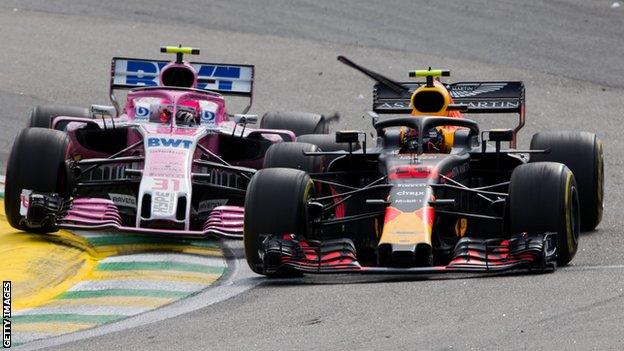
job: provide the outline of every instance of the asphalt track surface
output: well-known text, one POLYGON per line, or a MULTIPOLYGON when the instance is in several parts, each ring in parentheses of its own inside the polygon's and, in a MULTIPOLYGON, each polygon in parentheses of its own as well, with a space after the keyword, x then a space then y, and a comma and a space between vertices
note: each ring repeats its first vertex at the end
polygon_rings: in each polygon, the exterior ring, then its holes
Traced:
POLYGON ((369 129, 370 122, 360 116, 370 106, 372 81, 334 60, 341 53, 364 65, 397 78, 406 77, 406 70, 431 66, 451 69, 453 80, 524 80, 527 88, 527 124, 519 144, 526 146, 533 132, 563 128, 595 132, 604 140, 606 157, 605 216, 597 231, 582 235, 579 252, 571 265, 553 274, 458 278, 363 277, 359 276, 310 277, 289 281, 266 281, 252 275, 245 280, 256 287, 223 302, 170 319, 60 346, 72 350, 107 350, 118 347, 136 350, 169 349, 502 349, 624 349, 624 251, 622 247, 622 157, 624 146, 621 135, 624 82, 624 8, 611 8, 612 1, 433 1, 239 1, 217 2, 194 0, 176 3, 161 0, 121 1, 64 1, 5 0, 0 3, 0 31, 3 40, 0 55, 0 149, 6 152, 16 131, 24 125, 28 109, 34 104, 51 102, 84 105, 106 103, 110 56, 163 57, 157 52, 160 45, 181 43, 202 48, 201 61, 252 63, 257 66, 256 102, 252 111, 259 113, 272 109, 290 109, 322 112, 339 111, 344 116, 338 127, 369 129))

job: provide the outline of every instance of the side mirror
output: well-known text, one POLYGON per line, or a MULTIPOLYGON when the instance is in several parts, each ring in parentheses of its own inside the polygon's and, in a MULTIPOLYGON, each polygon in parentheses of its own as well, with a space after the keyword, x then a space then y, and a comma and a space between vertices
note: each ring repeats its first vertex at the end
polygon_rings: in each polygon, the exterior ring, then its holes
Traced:
POLYGON ((236 124, 244 124, 242 125, 251 124, 256 124, 258 121, 258 115, 246 114, 235 114, 234 116, 234 120, 236 124))
POLYGON ((365 141, 366 134, 364 132, 356 130, 347 130, 343 131, 336 131, 335 135, 336 137, 335 141, 338 143, 354 143, 361 142, 365 141))
POLYGON ((337 131, 335 134, 335 141, 338 143, 347 143, 349 146, 349 154, 353 154, 353 144, 359 144, 361 141, 362 148, 362 152, 365 156, 366 152, 366 133, 362 131, 352 130, 348 130, 346 131, 337 131))
POLYGON ((493 129, 488 131, 488 137, 490 141, 499 142, 505 141, 508 142, 512 141, 514 135, 513 130, 509 129, 493 129))
POLYGON ((90 117, 93 118, 101 117, 105 116, 109 116, 113 118, 117 116, 117 112, 114 106, 98 105, 91 105, 90 110, 90 117))
POLYGON ((509 142, 511 143, 514 137, 514 131, 510 129, 492 129, 490 130, 485 130, 481 132, 481 140, 482 138, 481 144, 482 152, 485 153, 487 141, 491 141, 495 142, 496 150, 497 155, 500 151, 501 146, 501 142, 509 142), (487 133, 487 139, 483 136, 487 133))

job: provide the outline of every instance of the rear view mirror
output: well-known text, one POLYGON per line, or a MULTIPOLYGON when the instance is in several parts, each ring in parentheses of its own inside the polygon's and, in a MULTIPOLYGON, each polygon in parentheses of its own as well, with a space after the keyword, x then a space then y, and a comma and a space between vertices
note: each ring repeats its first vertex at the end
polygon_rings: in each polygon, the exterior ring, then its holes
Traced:
POLYGON ((234 120, 236 124, 256 124, 258 121, 258 115, 246 114, 235 114, 234 116, 234 120))
POLYGON ((345 131, 338 131, 335 133, 336 139, 334 140, 338 143, 353 143, 364 142, 366 134, 364 132, 356 130, 347 130, 345 131))
POLYGON ((488 131, 484 131, 484 132, 488 132, 488 138, 490 141, 499 142, 504 141, 509 142, 513 140, 514 135, 514 131, 510 129, 493 129, 488 131))
POLYGON ((113 118, 117 116, 117 112, 114 106, 98 105, 91 105, 90 110, 90 117, 93 118, 101 117, 105 116, 109 116, 113 118))
POLYGON ((335 134, 335 141, 338 143, 347 143, 349 146, 349 154, 353 154, 353 145, 361 143, 362 147, 362 152, 365 156, 366 152, 366 133, 362 131, 354 130, 348 130, 344 131, 337 131, 335 134))

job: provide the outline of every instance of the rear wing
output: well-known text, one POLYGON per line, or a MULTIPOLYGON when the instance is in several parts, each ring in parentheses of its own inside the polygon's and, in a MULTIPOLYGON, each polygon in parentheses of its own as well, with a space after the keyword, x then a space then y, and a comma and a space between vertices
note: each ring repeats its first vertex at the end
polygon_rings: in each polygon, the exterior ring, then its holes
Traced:
MULTIPOLYGON (((520 113, 523 108, 525 91, 523 82, 465 82, 445 84, 445 86, 449 92, 454 104, 464 105, 467 109, 462 111, 468 113, 520 113)), ((407 89, 404 93, 397 93, 386 86, 378 83, 374 85, 373 102, 373 110, 378 113, 387 114, 402 114, 411 112, 410 101, 411 96, 414 91, 426 83, 418 83, 410 82, 408 83, 399 83, 407 89)))
MULTIPOLYGON (((197 89, 213 91, 225 95, 249 97, 249 103, 243 113, 247 112, 252 105, 253 97, 254 65, 212 63, 190 62, 191 66, 195 69, 198 75, 197 89)), ((141 87, 158 86, 159 75, 162 68, 170 62, 166 60, 154 60, 130 58, 114 57, 111 63, 110 98, 119 112, 119 106, 113 91, 120 89, 129 89, 141 87)))
MULTIPOLYGON (((516 133, 525 125, 525 90, 523 82, 518 81, 510 82, 464 82, 445 84, 455 105, 462 105, 461 111, 465 113, 518 113, 518 124, 514 130, 514 145, 516 133)), ((400 84, 407 89, 400 93, 380 83, 375 84, 373 96, 373 111, 380 114, 400 114, 411 113, 410 100, 412 93, 419 87, 426 83, 420 83, 409 82, 400 84)))

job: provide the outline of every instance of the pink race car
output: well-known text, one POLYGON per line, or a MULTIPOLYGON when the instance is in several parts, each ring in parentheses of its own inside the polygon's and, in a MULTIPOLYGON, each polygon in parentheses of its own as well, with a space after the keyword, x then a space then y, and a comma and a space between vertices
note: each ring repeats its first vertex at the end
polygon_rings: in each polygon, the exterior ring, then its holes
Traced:
MULTIPOLYGON (((314 140, 331 138, 327 133, 331 117, 308 113, 266 113, 257 130, 248 126, 257 122, 257 116, 246 114, 252 104, 254 67, 250 65, 191 63, 183 61, 183 54, 200 54, 198 49, 178 47, 162 47, 161 52, 177 54, 175 62, 139 59, 117 58, 112 59, 110 95, 113 106, 93 106, 89 109, 53 106, 39 106, 32 110, 29 126, 17 134, 7 165, 5 191, 5 209, 8 221, 14 228, 43 233, 55 231, 60 228, 77 229, 108 229, 140 233, 191 236, 218 235, 228 237, 243 237, 243 205, 248 182, 257 169, 273 166, 270 155, 283 143, 293 141, 302 134, 311 134, 314 140), (247 97, 249 102, 242 114, 227 114, 224 95, 247 97), (113 93, 120 89, 129 89, 124 108, 120 107, 113 93)), ((317 151, 317 146, 309 144, 309 151, 317 151)))

